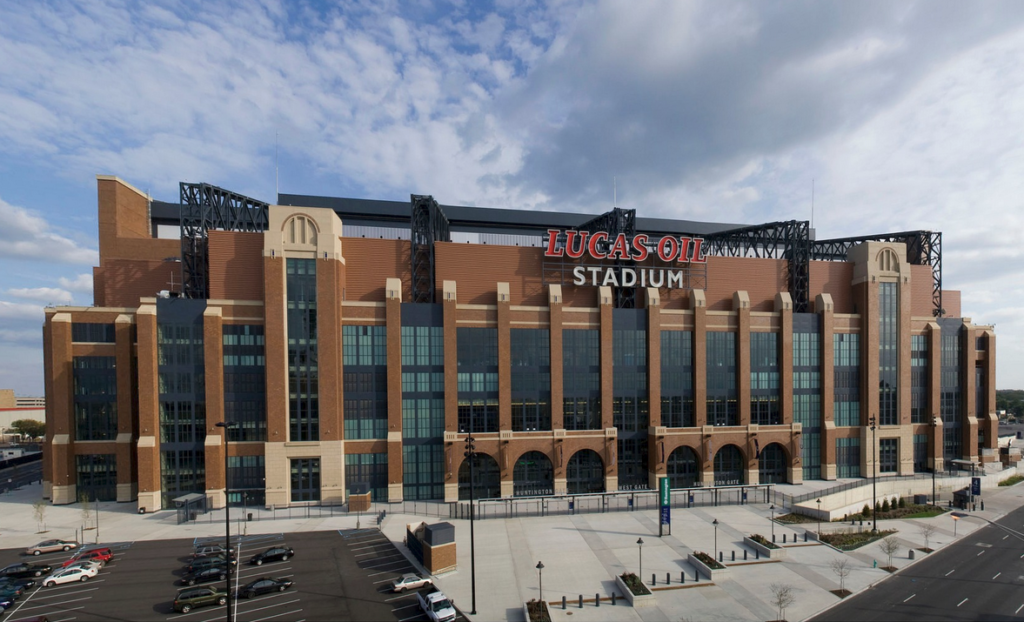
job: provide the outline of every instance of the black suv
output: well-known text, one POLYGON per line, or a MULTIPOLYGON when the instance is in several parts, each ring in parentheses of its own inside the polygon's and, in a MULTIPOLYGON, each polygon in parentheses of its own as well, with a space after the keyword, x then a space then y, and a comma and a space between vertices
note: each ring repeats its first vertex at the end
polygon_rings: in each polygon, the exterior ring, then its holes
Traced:
POLYGON ((287 561, 290 557, 294 556, 294 550, 289 547, 273 547, 263 552, 256 554, 251 558, 250 563, 257 566, 261 565, 265 562, 276 561, 287 561))
POLYGON ((24 578, 31 577, 40 577, 51 572, 52 568, 50 565, 32 565, 25 563, 16 563, 0 569, 0 577, 24 578))
POLYGON ((225 605, 227 602, 227 593, 210 587, 201 587, 182 590, 175 599, 173 605, 174 611, 182 613, 187 613, 197 607, 212 605, 225 605))
POLYGON ((189 574, 184 575, 181 580, 182 584, 191 586, 197 583, 204 583, 214 581, 222 581, 226 579, 227 570, 225 565, 220 564, 205 568, 189 574))
POLYGON ((223 556, 211 556, 209 557, 204 557, 193 560, 186 568, 186 573, 193 573, 213 567, 218 566, 224 566, 229 563, 233 566, 237 563, 235 559, 232 558, 229 562, 227 562, 223 556))
POLYGON ((282 592, 293 586, 293 582, 288 580, 269 577, 262 577, 251 582, 240 589, 239 592, 240 596, 247 598, 252 598, 256 596, 272 592, 282 592))

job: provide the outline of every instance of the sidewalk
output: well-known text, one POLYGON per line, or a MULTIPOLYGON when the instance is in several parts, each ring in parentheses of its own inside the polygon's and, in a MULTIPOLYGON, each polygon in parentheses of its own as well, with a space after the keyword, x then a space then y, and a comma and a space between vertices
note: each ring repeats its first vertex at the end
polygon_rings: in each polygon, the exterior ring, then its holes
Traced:
MULTIPOLYGON (((771 524, 768 504, 672 509, 672 535, 658 537, 657 511, 480 520, 475 525, 477 603, 477 620, 522 620, 522 602, 540 596, 537 563, 543 562, 544 599, 551 604, 553 619, 566 621, 643 620, 775 620, 769 586, 775 582, 794 586, 796 599, 785 615, 792 620, 804 619, 837 602, 838 579, 828 564, 844 554, 820 543, 803 544, 803 531, 817 528, 815 523, 796 525, 771 524), (655 573, 657 607, 635 610, 622 600, 613 608, 608 600, 595 607, 595 594, 608 598, 615 590, 614 577, 625 571, 639 572, 642 561, 642 577, 648 584, 655 573), (756 532, 770 538, 773 527, 778 540, 798 541, 786 547, 787 559, 762 563, 730 564, 732 551, 742 560, 742 537, 756 532), (694 583, 694 570, 686 561, 686 554, 698 550, 714 555, 717 532, 717 549, 723 552, 729 570, 724 578, 694 583), (561 597, 567 597, 568 610, 561 610, 561 597), (582 610, 577 605, 581 593, 586 601, 582 610), (686 575, 685 587, 679 584, 680 572, 686 575), (664 585, 667 572, 673 583, 664 585)), ((36 484, 0 497, 0 548, 20 548, 51 537, 73 538, 83 519, 80 505, 45 506, 46 533, 40 533, 32 510, 42 488, 36 484)), ((173 511, 136 515, 134 504, 101 503, 99 540, 107 542, 215 536, 223 535, 223 512, 213 512, 198 523, 178 525, 173 511)), ((925 522, 937 525, 929 547, 939 549, 953 541, 953 522, 947 514, 929 519, 880 521, 880 529, 896 529, 903 548, 894 556, 893 565, 899 568, 909 565, 908 550, 925 546, 918 527, 925 522)), ((232 530, 243 529, 247 533, 281 533, 355 528, 358 519, 365 528, 374 520, 366 515, 233 523, 232 530)), ((472 607, 469 523, 455 519, 459 569, 436 579, 438 585, 467 613, 472 607)), ((846 554, 853 568, 845 583, 855 593, 889 576, 879 542, 846 554)), ((993 520, 1024 504, 1024 485, 985 491, 986 510, 970 514, 993 520)), ((445 520, 389 513, 382 530, 395 543, 404 541, 406 524, 423 520, 432 523, 445 520)), ((968 518, 957 523, 957 538, 965 537, 985 524, 968 518)), ((86 542, 95 540, 95 529, 86 530, 86 542)))

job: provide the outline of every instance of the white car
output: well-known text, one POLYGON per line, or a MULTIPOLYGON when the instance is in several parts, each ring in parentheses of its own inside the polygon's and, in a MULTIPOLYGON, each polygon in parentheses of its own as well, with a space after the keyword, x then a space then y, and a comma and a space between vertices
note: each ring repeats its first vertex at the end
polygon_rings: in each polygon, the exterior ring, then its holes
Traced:
POLYGON ((98 572, 104 566, 104 562, 97 560, 82 560, 73 563, 63 569, 78 568, 94 568, 98 572))
POLYGON ((429 578, 423 578, 416 574, 408 573, 393 581, 393 591, 400 593, 410 589, 418 589, 422 587, 432 585, 432 580, 429 578))
POLYGON ((93 577, 99 572, 96 568, 72 568, 64 568, 46 577, 42 582, 43 587, 51 587, 66 583, 79 581, 84 582, 93 577))

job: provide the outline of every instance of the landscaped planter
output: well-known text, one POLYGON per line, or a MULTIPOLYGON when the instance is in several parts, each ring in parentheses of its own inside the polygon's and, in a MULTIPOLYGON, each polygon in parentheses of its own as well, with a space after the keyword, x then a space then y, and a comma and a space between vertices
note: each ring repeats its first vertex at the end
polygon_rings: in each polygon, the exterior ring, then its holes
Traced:
POLYGON ((744 536, 743 541, 746 545, 753 549, 758 551, 761 557, 766 557, 770 559, 782 559, 786 558, 786 550, 775 544, 776 548, 772 548, 748 537, 744 536))
MULTIPOLYGON (((639 608, 652 607, 656 606, 656 598, 653 593, 642 595, 634 595, 621 576, 616 575, 615 579, 617 587, 620 589, 625 597, 634 608, 639 608)), ((649 588, 646 589, 650 592, 649 588)))
POLYGON ((547 603, 543 601, 538 601, 543 610, 543 614, 540 616, 535 615, 531 618, 530 607, 531 602, 524 602, 523 607, 524 617, 527 622, 549 622, 551 619, 550 612, 547 603))
POLYGON ((688 554, 688 562, 695 567, 700 575, 712 580, 725 574, 728 573, 728 568, 722 564, 723 568, 713 568, 706 564, 693 554, 688 554))

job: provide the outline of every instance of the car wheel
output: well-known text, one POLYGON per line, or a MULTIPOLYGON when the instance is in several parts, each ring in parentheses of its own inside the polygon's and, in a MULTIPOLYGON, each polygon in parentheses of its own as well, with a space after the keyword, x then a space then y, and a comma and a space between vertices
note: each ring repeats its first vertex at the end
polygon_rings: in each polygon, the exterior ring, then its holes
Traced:
POLYGON ((187 613, 191 611, 192 607, 189 605, 183 605, 181 608, 181 613, 187 613))
POLYGON ((289 559, 289 555, 283 555, 281 559, 282 561, 286 561, 289 559))
POLYGON ((257 560, 254 562, 256 566, 261 566, 263 562, 263 560, 257 560))
POLYGON ((34 552, 33 550, 33 555, 37 556, 41 554, 41 551, 39 550, 35 550, 34 552))
POLYGON ((34 574, 35 577, 40 577, 42 574, 42 572, 40 571, 36 571, 34 574))
POLYGON ((252 591, 248 591, 244 593, 245 598, 248 599, 252 599, 256 594, 252 591))
POLYGON ((224 606, 227 602, 227 598, 222 596, 218 599, 217 604, 220 606, 224 606))
POLYGON ((195 584, 195 580, 193 579, 191 579, 186 582, 188 586, 194 586, 195 584))
POLYGON ((283 592, 286 590, 286 586, 285 585, 281 585, 280 587, 279 585, 279 591, 283 592))
POLYGON ((64 546, 63 548, 63 552, 64 550, 65 552, 69 550, 71 548, 68 546, 64 546))
POLYGON ((400 593, 404 593, 407 589, 408 588, 404 586, 398 589, 399 594, 400 593))
POLYGON ((53 587, 55 584, 55 582, 51 581, 44 584, 45 587, 53 587))
POLYGON ((82 582, 86 582, 89 578, 89 576, 87 575, 83 575, 80 580, 82 582))
POLYGON ((226 578, 226 574, 222 574, 219 576, 219 580, 221 581, 225 581, 227 577, 226 578))

